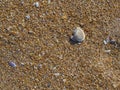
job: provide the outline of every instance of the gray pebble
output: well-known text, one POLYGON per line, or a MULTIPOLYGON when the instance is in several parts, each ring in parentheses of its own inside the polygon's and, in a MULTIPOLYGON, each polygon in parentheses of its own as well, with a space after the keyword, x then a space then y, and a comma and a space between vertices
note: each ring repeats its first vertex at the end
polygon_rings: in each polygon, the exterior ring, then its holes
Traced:
POLYGON ((9 62, 9 66, 14 67, 16 67, 16 64, 13 62, 9 62))
POLYGON ((72 41, 78 43, 82 43, 80 42, 84 41, 85 37, 85 34, 83 30, 79 27, 78 27, 74 30, 73 35, 71 38, 72 41))

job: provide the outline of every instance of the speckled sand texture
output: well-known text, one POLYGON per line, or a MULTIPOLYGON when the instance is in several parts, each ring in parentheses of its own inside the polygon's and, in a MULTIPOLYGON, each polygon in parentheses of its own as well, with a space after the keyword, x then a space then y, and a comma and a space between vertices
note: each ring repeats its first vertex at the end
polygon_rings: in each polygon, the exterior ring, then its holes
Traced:
POLYGON ((120 90, 120 0, 0 0, 0 90, 120 90), (80 27, 84 30, 86 37, 84 42, 79 45, 70 43, 70 38, 75 27, 80 27), (38 6, 34 5, 35 2, 39 2, 38 6), (105 43, 105 42, 109 37, 110 41, 105 43), (13 61, 12 65, 8 63, 13 61), (110 42, 115 41, 112 43, 110 42))

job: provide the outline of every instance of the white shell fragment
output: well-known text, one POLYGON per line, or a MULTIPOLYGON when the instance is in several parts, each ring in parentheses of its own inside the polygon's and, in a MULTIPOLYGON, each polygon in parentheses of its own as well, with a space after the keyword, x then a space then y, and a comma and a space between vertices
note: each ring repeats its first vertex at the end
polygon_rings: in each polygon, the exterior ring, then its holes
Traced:
POLYGON ((39 6, 39 2, 35 2, 33 5, 38 8, 39 6))
POLYGON ((85 37, 85 34, 81 27, 78 27, 74 30, 73 35, 71 38, 72 41, 78 43, 82 43, 80 42, 84 41, 85 37))

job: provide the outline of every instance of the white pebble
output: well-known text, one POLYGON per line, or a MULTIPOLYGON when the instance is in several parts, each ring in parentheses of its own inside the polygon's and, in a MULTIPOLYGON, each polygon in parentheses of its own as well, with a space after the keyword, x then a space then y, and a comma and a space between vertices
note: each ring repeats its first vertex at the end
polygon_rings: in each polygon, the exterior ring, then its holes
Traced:
POLYGON ((26 63, 22 63, 21 61, 21 65, 24 66, 25 64, 26 63))
POLYGON ((59 73, 54 73, 55 76, 59 76, 61 74, 59 73))
POLYGON ((79 27, 78 27, 74 30, 73 35, 71 38, 71 40, 77 43, 82 43, 80 42, 84 41, 85 37, 85 34, 83 30, 79 27))
POLYGON ((28 15, 27 14, 26 19, 30 19, 30 15, 28 15))
POLYGON ((66 79, 63 79, 63 82, 66 82, 66 79))
POLYGON ((42 68, 42 64, 40 64, 39 63, 38 68, 42 68))
POLYGON ((53 67, 53 71, 54 70, 58 67, 53 67))
POLYGON ((32 67, 36 70, 38 69, 36 66, 32 67))
POLYGON ((105 50, 106 53, 110 53, 112 51, 110 50, 105 50))
POLYGON ((105 39, 104 41, 103 41, 105 45, 108 43, 105 39))
POLYGON ((39 2, 35 2, 33 5, 38 8, 39 6, 39 2))

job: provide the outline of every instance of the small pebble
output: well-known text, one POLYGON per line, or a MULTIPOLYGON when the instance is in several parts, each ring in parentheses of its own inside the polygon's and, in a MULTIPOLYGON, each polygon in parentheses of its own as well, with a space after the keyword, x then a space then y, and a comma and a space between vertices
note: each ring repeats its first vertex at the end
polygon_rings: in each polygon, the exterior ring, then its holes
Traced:
POLYGON ((39 6, 39 2, 35 2, 33 5, 38 8, 39 6))
POLYGON ((27 14, 26 19, 30 19, 30 15, 28 15, 27 14))
POLYGON ((66 79, 63 79, 63 82, 66 82, 66 79))
POLYGON ((29 29, 28 34, 35 34, 35 32, 31 30, 30 31, 29 29))
POLYGON ((38 86, 34 86, 34 89, 38 88, 36 87, 38 86))
POLYGON ((59 76, 61 74, 59 73, 54 73, 55 76, 59 76))
POLYGON ((51 83, 49 81, 47 84, 48 89, 51 85, 51 83))
POLYGON ((58 67, 53 67, 53 71, 54 70, 58 67))
POLYGON ((36 70, 38 69, 37 66, 32 67, 36 70))
POLYGON ((25 64, 26 63, 22 63, 21 61, 21 65, 24 66, 25 64))
POLYGON ((12 67, 16 67, 16 64, 13 62, 9 62, 9 65, 12 67))
POLYGON ((64 85, 63 90, 67 90, 65 86, 64 85))
POLYGON ((25 2, 21 0, 20 4, 23 5, 24 3, 25 2))
POLYGON ((51 2, 51 0, 48 0, 48 4, 52 3, 51 2))
POLYGON ((102 42, 106 45, 108 42, 105 40, 102 42))
POLYGON ((110 50, 105 50, 106 53, 110 53, 112 51, 110 50))
POLYGON ((42 68, 42 64, 40 64, 39 63, 38 68, 42 68))
POLYGON ((113 85, 114 88, 118 88, 116 87, 120 86, 120 82, 114 82, 113 85))
POLYGON ((110 42, 110 38, 108 36, 103 42, 105 45, 109 43, 110 42))
POLYGON ((80 42, 84 41, 85 37, 85 33, 84 32, 81 28, 82 27, 78 27, 74 30, 73 35, 71 38, 72 41, 78 43, 82 43, 80 42))

